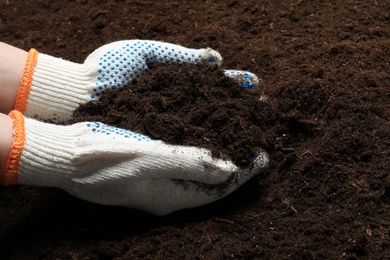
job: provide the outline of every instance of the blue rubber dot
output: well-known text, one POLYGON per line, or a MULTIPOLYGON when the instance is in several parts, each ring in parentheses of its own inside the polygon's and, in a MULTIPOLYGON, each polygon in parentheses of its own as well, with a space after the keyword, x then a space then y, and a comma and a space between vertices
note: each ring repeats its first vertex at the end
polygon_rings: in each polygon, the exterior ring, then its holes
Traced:
POLYGON ((209 63, 210 62, 215 62, 216 61, 214 57, 210 56, 208 58, 209 63))
POLYGON ((248 89, 252 89, 253 88, 253 84, 248 82, 242 82, 242 86, 248 89))

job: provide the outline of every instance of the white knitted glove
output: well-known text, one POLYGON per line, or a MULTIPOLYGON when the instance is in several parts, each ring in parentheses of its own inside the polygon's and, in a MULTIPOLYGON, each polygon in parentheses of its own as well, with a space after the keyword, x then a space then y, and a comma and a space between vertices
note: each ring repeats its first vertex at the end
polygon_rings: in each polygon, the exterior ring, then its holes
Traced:
POLYGON ((18 184, 55 187, 63 189, 75 196, 92 202, 109 205, 119 205, 138 209, 159 215, 165 215, 177 210, 199 206, 219 199, 226 196, 256 174, 262 171, 268 165, 268 157, 266 153, 259 151, 252 167, 245 169, 240 169, 231 162, 212 158, 208 150, 192 147, 169 145, 159 141, 154 141, 147 137, 136 133, 94 122, 86 122, 65 126, 49 124, 32 119, 26 118, 18 111, 13 111, 9 114, 13 118, 14 130, 14 140, 7 166, 7 170, 4 176, 0 176, 0 183, 7 184, 18 184))
MULTIPOLYGON (((105 91, 130 85, 134 77, 140 76, 145 73, 150 63, 189 64, 221 64, 222 58, 219 53, 211 49, 190 49, 177 45, 154 41, 134 40, 116 42, 102 46, 89 55, 83 64, 75 63, 39 53, 34 49, 30 50, 23 77, 16 102, 15 109, 30 117, 35 117, 46 120, 63 121, 70 118, 79 105, 91 100, 97 100, 105 91)), ((248 72, 233 70, 226 70, 225 75, 237 78, 248 91, 258 91, 258 78, 253 74, 248 72)))

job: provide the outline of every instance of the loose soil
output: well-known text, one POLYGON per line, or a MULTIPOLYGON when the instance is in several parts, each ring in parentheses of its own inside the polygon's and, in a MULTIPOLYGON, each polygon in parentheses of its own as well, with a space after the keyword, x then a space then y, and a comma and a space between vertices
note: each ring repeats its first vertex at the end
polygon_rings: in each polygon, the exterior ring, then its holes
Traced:
POLYGON ((131 86, 107 92, 97 102, 91 101, 80 106, 76 111, 72 119, 65 124, 87 121, 95 121, 130 130, 146 135, 155 140, 161 140, 170 144, 202 147, 209 149, 214 157, 233 161, 237 165, 243 167, 250 167, 253 156, 265 146, 265 129, 275 118, 273 113, 272 105, 262 101, 259 93, 250 94, 238 81, 226 77, 223 71, 218 68, 212 68, 208 66, 176 65, 157 64, 159 65, 149 66, 149 72, 140 78, 134 80, 131 86))
POLYGON ((0 0, 0 33, 2 41, 27 50, 33 46, 42 52, 81 63, 93 50, 109 42, 126 39, 141 39, 160 40, 195 48, 210 47, 220 52, 224 58, 223 68, 254 71, 261 79, 261 90, 272 104, 274 120, 266 120, 261 123, 263 148, 270 154, 271 162, 268 172, 251 180, 226 198, 206 206, 178 212, 165 217, 157 217, 130 209, 97 205, 74 198, 57 189, 21 186, 0 188, 0 259, 132 259, 136 258, 181 259, 263 258, 268 259, 386 259, 390 254, 390 4, 386 1, 255 1, 215 0, 193 1, 92 1, 84 0, 62 1, 42 1, 0 0))

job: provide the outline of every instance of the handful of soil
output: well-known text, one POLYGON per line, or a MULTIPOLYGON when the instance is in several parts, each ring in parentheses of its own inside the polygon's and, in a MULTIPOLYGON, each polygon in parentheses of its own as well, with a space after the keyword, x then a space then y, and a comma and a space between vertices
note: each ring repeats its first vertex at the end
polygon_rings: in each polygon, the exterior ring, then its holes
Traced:
POLYGON ((250 166, 252 156, 265 144, 263 133, 262 123, 270 120, 270 105, 259 100, 260 94, 250 94, 236 81, 228 77, 218 68, 211 68, 207 66, 181 65, 166 65, 158 64, 153 67, 143 76, 134 80, 131 86, 106 92, 97 102, 92 101, 82 105, 75 111, 73 119, 67 124, 84 121, 96 121, 137 132, 170 144, 202 147, 211 150, 213 157, 231 160, 238 166, 246 167, 250 166))

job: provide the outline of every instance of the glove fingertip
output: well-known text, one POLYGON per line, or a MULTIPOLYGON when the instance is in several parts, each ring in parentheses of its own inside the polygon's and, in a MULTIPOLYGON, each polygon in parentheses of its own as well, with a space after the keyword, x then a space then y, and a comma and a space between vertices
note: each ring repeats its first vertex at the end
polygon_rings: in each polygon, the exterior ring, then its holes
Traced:
POLYGON ((233 70, 224 70, 224 72, 226 76, 235 80, 241 84, 245 89, 247 92, 252 93, 258 93, 259 91, 260 80, 259 79, 255 74, 247 71, 233 70))
POLYGON ((257 152, 253 157, 253 164, 255 169, 263 169, 267 167, 269 163, 269 154, 264 151, 259 151, 261 152, 257 152))
POLYGON ((207 59, 208 64, 213 65, 221 66, 222 64, 222 57, 220 53, 210 48, 206 48, 208 49, 205 49, 204 56, 208 58, 207 59))

